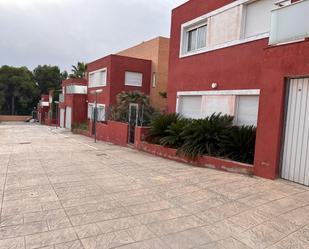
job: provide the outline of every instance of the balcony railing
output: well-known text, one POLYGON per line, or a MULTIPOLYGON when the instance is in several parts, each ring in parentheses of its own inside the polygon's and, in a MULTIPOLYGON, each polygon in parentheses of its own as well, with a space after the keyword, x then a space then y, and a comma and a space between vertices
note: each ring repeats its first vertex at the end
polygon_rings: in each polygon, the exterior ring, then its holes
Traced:
POLYGON ((271 20, 271 27, 269 43, 270 45, 274 45, 282 43, 286 43, 301 40, 309 36, 309 0, 302 0, 294 3, 272 11, 271 20))
POLYGON ((87 86, 77 85, 70 85, 66 87, 66 94, 87 94, 87 86))

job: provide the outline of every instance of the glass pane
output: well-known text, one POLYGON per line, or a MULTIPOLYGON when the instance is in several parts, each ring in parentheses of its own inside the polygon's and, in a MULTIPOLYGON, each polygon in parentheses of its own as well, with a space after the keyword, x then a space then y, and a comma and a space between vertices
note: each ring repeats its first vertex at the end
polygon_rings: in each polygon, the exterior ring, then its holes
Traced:
POLYGON ((203 26, 198 28, 197 41, 197 49, 201 48, 206 47, 207 30, 207 25, 205 25, 203 26))
POLYGON ((102 85, 105 85, 105 79, 106 71, 101 71, 100 74, 100 83, 98 84, 102 85))
POLYGON ((188 32, 188 51, 192 51, 196 49, 196 45, 197 33, 197 29, 193 30, 192 30, 188 32))

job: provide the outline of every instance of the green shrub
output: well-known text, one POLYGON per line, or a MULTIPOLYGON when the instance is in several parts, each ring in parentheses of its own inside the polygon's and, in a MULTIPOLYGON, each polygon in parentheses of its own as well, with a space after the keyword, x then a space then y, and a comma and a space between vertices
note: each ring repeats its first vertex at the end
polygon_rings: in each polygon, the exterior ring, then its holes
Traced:
POLYGON ((223 115, 219 114, 214 114, 204 119, 194 120, 191 124, 187 126, 181 134, 182 138, 184 142, 177 152, 183 155, 194 159, 199 156, 204 155, 216 156, 220 154, 220 149, 219 144, 222 137, 229 133, 232 127, 233 121, 233 116, 223 115))
POLYGON ((162 138, 160 139, 160 143, 161 145, 173 148, 179 148, 184 143, 184 139, 182 135, 181 134, 192 121, 193 120, 183 118, 179 118, 175 123, 170 124, 165 132, 167 134, 162 138))
POLYGON ((243 126, 241 127, 234 127, 229 134, 225 134, 221 139, 219 144, 222 155, 233 160, 242 162, 252 164, 254 160, 255 147, 256 135, 256 128, 253 126, 243 126))
POLYGON ((150 129, 147 138, 148 141, 153 143, 160 144, 160 140, 165 137, 169 135, 169 133, 167 131, 171 124, 176 123, 182 117, 178 114, 173 113, 171 114, 162 114, 158 115, 154 120, 153 119, 150 125, 150 129))
POLYGON ((168 147, 177 149, 177 153, 193 159, 201 155, 217 156, 241 162, 252 164, 254 159, 256 132, 256 128, 253 126, 243 126, 241 127, 233 126, 233 117, 228 115, 214 114, 211 116, 204 119, 193 120, 184 118, 177 114, 165 114, 157 116, 152 122, 147 140, 149 142, 159 144, 168 147))
POLYGON ((87 122, 83 123, 76 123, 72 124, 72 130, 78 129, 81 130, 88 130, 88 126, 87 122))

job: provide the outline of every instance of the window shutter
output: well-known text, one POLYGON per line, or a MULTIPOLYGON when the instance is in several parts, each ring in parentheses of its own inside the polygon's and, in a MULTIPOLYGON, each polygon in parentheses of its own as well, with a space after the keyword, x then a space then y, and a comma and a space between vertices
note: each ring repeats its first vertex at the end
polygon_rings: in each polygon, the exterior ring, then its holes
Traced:
POLYGON ((143 76, 143 74, 141 73, 129 72, 125 72, 125 85, 132 86, 142 86, 143 76))
POLYGON ((179 113, 183 116, 187 118, 194 118, 196 119, 201 118, 201 112, 202 96, 184 96, 179 98, 180 104, 179 109, 179 113))
POLYGON ((236 120, 236 124, 240 126, 243 125, 252 125, 256 126, 257 124, 258 112, 259 100, 259 96, 238 96, 237 99, 237 107, 236 120))

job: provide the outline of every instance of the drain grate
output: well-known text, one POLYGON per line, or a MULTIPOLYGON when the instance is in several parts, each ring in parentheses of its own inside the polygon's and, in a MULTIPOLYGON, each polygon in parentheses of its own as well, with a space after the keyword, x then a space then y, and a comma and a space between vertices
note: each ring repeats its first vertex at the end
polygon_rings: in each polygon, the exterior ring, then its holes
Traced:
POLYGON ((107 154, 103 153, 98 153, 100 154, 96 154, 96 156, 107 156, 107 154))
POLYGON ((30 144, 32 143, 30 142, 20 142, 19 144, 23 145, 30 144))

